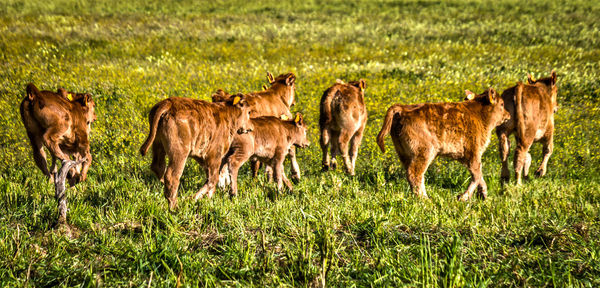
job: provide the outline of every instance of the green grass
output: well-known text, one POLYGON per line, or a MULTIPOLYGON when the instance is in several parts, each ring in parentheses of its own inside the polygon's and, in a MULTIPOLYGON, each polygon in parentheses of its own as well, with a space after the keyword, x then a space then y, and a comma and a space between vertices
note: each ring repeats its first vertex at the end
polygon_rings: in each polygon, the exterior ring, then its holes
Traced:
MULTIPOLYGON (((555 286, 596 287, 600 285, 600 78, 600 4, 596 1, 432 1, 264 1, 259 4, 248 1, 46 1, 0 0, 0 266, 0 286, 171 286, 179 282, 184 286, 318 286, 325 279, 328 286, 555 286), (182 96, 207 100, 218 87, 234 93, 260 90, 267 70, 277 74, 291 71, 297 74, 297 111, 304 113, 309 123, 312 146, 298 153, 304 177, 292 191, 275 196, 274 187, 263 178, 252 180, 246 165, 241 171, 239 197, 230 200, 226 192, 218 189, 215 198, 194 203, 188 198, 204 183, 204 171, 193 161, 188 162, 180 187, 180 209, 169 213, 161 185, 149 170, 150 157, 143 158, 136 152, 148 133, 147 114, 153 104, 169 96, 182 96), (465 89, 479 92, 491 86, 501 91, 532 73, 537 77, 547 75, 554 68, 559 74, 559 108, 556 118, 555 148, 547 177, 501 188, 499 184, 499 164, 496 136, 484 155, 484 175, 489 187, 489 199, 459 203, 454 198, 468 186, 469 174, 458 162, 436 159, 425 177, 430 200, 420 201, 411 194, 402 168, 387 139, 388 152, 382 155, 374 142, 386 110, 391 104, 461 100, 465 89), (43 89, 65 88, 94 94, 98 117, 91 133, 93 161, 88 180, 68 192, 70 236, 52 227, 57 215, 53 188, 34 165, 18 109, 28 81, 43 89), (369 118, 354 179, 339 172, 321 173, 317 123, 319 96, 338 78, 367 80, 366 98, 369 118)), ((542 157, 539 145, 534 145, 532 173, 542 157)))

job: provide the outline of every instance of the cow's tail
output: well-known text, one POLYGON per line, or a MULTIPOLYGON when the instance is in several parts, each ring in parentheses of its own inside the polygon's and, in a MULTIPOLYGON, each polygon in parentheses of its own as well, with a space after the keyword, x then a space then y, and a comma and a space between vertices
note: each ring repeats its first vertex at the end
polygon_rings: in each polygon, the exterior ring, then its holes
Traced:
POLYGON ((388 109, 385 117, 383 123, 381 130, 378 135, 377 138, 377 143, 379 147, 382 152, 385 152, 385 146, 384 139, 385 141, 385 136, 390 133, 391 128, 393 121, 393 119, 396 114, 401 112, 402 108, 401 106, 397 105, 393 105, 388 109))
POLYGON ((515 109, 517 129, 518 136, 522 139, 524 139, 526 126, 525 127, 525 122, 523 108, 523 84, 520 82, 518 82, 516 87, 515 88, 515 109))
POLYGON ((321 99, 320 108, 320 117, 319 122, 320 128, 324 128, 332 121, 331 108, 331 104, 333 100, 333 99, 339 91, 339 89, 335 86, 334 86, 325 91, 321 99))
POLYGON ((154 106, 151 110, 149 116, 150 131, 148 137, 139 150, 142 156, 145 156, 150 146, 154 141, 158 127, 159 122, 165 113, 167 113, 171 107, 171 101, 162 101, 154 106))
POLYGON ((32 83, 28 83, 26 87, 26 91, 28 99, 30 100, 34 100, 34 98, 40 94, 40 92, 38 88, 32 83))

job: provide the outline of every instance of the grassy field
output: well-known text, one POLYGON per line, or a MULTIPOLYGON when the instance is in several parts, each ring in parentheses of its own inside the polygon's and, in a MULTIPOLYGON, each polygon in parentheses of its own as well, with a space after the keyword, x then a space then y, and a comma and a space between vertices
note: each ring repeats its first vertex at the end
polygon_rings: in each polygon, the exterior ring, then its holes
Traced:
MULTIPOLYGON (((600 287, 600 5, 599 1, 329 1, 178 1, 0 0, 0 286, 185 286, 322 286, 444 286, 551 286, 600 287), (150 157, 142 158, 137 151, 148 133, 147 114, 153 104, 169 96, 181 96, 208 100, 217 87, 232 92, 256 91, 266 82, 266 70, 276 75, 291 71, 297 75, 297 110, 306 115, 312 146, 298 152, 304 178, 292 190, 278 195, 262 175, 256 182, 245 165, 240 173, 240 196, 230 200, 225 190, 218 190, 214 198, 193 203, 188 197, 202 186, 205 172, 193 161, 188 161, 180 189, 180 209, 169 213, 162 185, 149 170, 150 157), (469 173, 458 163, 438 158, 425 175, 430 200, 418 200, 411 194, 402 168, 387 139, 387 152, 383 155, 374 143, 386 110, 391 104, 461 100, 465 89, 480 92, 491 86, 501 91, 532 74, 536 77, 548 75, 553 68, 559 73, 559 109, 556 115, 555 147, 547 177, 501 187, 496 136, 484 155, 484 175, 489 187, 489 199, 459 203, 455 197, 468 186, 469 173), (59 87, 94 94, 98 117, 91 134, 93 161, 88 180, 68 192, 70 235, 52 227, 57 216, 54 189, 35 166, 18 109, 27 82, 52 91, 59 87), (369 117, 355 177, 348 177, 340 171, 321 174, 318 141, 318 105, 321 93, 338 79, 367 81, 366 98, 369 117)), ((540 145, 533 146, 533 172, 541 159, 540 145)))

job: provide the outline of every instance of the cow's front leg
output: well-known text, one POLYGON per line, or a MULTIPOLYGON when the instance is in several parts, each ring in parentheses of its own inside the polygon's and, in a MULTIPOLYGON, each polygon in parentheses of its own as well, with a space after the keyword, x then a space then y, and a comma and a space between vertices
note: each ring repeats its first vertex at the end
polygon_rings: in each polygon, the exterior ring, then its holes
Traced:
POLYGON ((297 147, 293 146, 289 148, 288 155, 290 161, 291 169, 292 176, 291 177, 292 179, 297 181, 301 179, 301 174, 299 166, 297 162, 296 155, 296 148, 297 147))
POLYGON ((481 160, 473 160, 468 166, 468 168, 472 178, 470 183, 467 189, 463 194, 458 196, 458 201, 465 201, 470 200, 476 188, 480 188, 478 193, 484 198, 487 197, 487 187, 484 181, 483 182, 481 160))
POLYGON ((207 180, 201 189, 194 195, 194 200, 197 200, 201 198, 205 195, 209 198, 212 198, 218 181, 219 180, 220 160, 221 157, 214 157, 219 159, 217 160, 212 159, 206 162, 207 180))

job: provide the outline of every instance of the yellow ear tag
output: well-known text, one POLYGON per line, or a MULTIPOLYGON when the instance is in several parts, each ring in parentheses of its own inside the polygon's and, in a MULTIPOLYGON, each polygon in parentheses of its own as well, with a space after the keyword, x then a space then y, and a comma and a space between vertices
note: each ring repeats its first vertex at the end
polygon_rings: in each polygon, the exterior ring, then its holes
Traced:
POLYGON ((364 88, 362 87, 360 88, 361 92, 364 92, 364 88))
POLYGON ((282 121, 283 120, 285 121, 289 120, 288 116, 284 114, 283 113, 280 117, 282 121))
POLYGON ((300 120, 300 114, 297 114, 295 118, 294 122, 298 123, 300 120))
POLYGON ((491 93, 489 94, 488 95, 490 104, 493 104, 491 105, 495 104, 494 98, 493 97, 491 93))
POLYGON ((69 101, 73 101, 73 97, 72 94, 67 94, 67 98, 69 101))
POLYGON ((236 96, 233 101, 233 105, 237 105, 241 100, 241 97, 237 96, 236 96))
POLYGON ((264 89, 262 90, 267 90, 268 88, 264 83, 262 87, 264 89))

